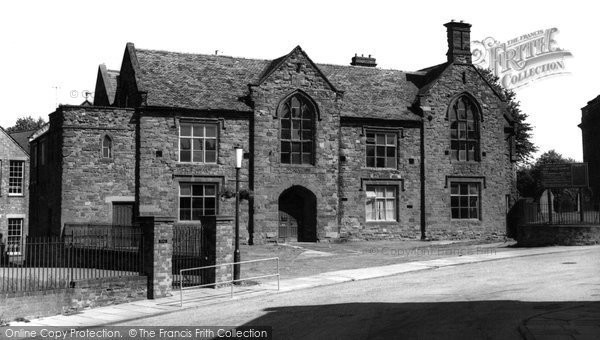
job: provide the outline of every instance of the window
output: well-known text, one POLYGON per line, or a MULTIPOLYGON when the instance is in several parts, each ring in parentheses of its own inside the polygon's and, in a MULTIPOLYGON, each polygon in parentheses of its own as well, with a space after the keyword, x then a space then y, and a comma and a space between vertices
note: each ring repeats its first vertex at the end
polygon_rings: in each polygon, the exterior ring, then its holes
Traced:
POLYGON ((211 216, 216 214, 217 190, 216 184, 180 183, 179 202, 179 219, 182 221, 200 220, 201 216, 211 216))
POLYGON ((480 219, 480 183, 451 183, 451 209, 452 219, 480 219))
POLYGON ((37 163, 38 155, 37 156, 38 149, 37 144, 35 144, 32 146, 31 155, 31 164, 33 168, 37 167, 37 163))
POLYGON ((104 136, 102 143, 102 157, 105 158, 112 158, 112 140, 108 135, 104 136))
POLYGON ((199 124, 183 123, 180 125, 179 140, 180 147, 179 152, 179 162, 204 163, 216 163, 217 157, 217 124, 199 124))
POLYGON ((19 218, 8 218, 8 230, 7 245, 7 249, 8 255, 21 255, 22 235, 23 219, 19 218))
POLYGON ((44 139, 40 144, 40 163, 41 165, 45 165, 46 163, 46 142, 44 139))
POLYGON ((311 104, 299 95, 294 95, 283 104, 281 115, 281 163, 290 164, 313 164, 313 150, 314 110, 311 104))
POLYGON ((366 190, 367 199, 366 202, 366 221, 396 221, 396 197, 397 187, 388 185, 383 186, 367 185, 366 190))
POLYGON ((461 96, 453 104, 449 113, 451 136, 451 158, 455 160, 464 161, 474 161, 478 160, 479 134, 479 128, 477 119, 478 115, 477 109, 475 103, 466 96, 461 96))
POLYGON ((397 151, 397 134, 393 133, 387 133, 367 132, 366 135, 367 138, 366 143, 367 167, 388 168, 397 168, 397 163, 396 159, 397 151))
POLYGON ((9 195, 23 195, 23 183, 24 165, 24 161, 19 161, 11 160, 9 164, 9 195))

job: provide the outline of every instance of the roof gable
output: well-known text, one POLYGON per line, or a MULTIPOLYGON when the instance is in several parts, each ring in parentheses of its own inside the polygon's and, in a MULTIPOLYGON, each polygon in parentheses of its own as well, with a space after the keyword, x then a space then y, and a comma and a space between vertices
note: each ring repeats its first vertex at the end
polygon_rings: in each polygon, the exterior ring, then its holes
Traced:
MULTIPOLYGON (((21 152, 23 152, 24 156, 29 157, 29 153, 28 140, 25 145, 21 145, 12 135, 7 132, 4 128, 0 127, 1 132, 0 133, 11 142, 7 145, 12 145, 13 147, 17 149, 21 152)), ((33 132, 31 131, 25 131, 21 133, 16 133, 14 134, 18 136, 17 137, 21 138, 20 134, 25 134, 33 132)), ((11 157, 13 157, 12 154, 11 157)))
POLYGON ((117 84, 117 78, 120 72, 116 70, 111 70, 107 69, 105 65, 101 64, 98 68, 98 71, 95 89, 94 97, 94 101, 93 105, 105 106, 109 106, 113 104, 115 99, 117 84))
POLYGON ((308 61, 309 65, 317 72, 328 85, 332 91, 337 92, 342 92, 337 89, 330 81, 327 77, 321 70, 310 58, 302 49, 299 45, 298 45, 288 54, 274 60, 266 67, 259 78, 258 82, 256 82, 255 86, 259 86, 267 80, 274 72, 282 67, 284 63, 294 56, 299 54, 308 61))

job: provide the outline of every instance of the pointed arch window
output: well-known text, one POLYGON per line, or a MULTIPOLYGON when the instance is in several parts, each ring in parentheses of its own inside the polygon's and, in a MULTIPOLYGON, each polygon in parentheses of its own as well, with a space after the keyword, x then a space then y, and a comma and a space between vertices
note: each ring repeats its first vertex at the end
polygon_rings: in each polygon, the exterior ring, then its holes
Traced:
POLYGON ((102 157, 105 158, 112 158, 113 152, 112 148, 113 146, 113 142, 111 138, 107 135, 105 135, 102 142, 102 157))
POLYGON ((468 97, 463 95, 456 100, 452 105, 449 111, 451 142, 451 159, 461 161, 479 161, 479 142, 480 136, 478 120, 479 114, 476 104, 468 97))
POLYGON ((280 114, 281 134, 280 151, 281 163, 288 164, 314 164, 314 124, 315 110, 313 105, 303 97, 296 94, 291 97, 282 104, 280 114))

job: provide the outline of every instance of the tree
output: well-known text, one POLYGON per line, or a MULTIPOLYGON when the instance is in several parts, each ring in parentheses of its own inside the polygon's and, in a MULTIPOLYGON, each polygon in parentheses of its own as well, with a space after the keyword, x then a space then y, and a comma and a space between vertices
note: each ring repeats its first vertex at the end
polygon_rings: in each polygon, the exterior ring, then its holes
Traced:
POLYGON ((39 117, 36 121, 31 115, 26 117, 22 117, 18 118, 14 126, 11 126, 5 130, 9 133, 13 133, 32 130, 38 129, 46 123, 43 118, 39 117))
POLYGON ((537 197, 544 189, 541 183, 541 168, 547 164, 566 164, 576 162, 571 158, 566 158, 554 150, 550 150, 540 155, 534 164, 520 166, 517 171, 517 188, 521 196, 528 197, 537 197))
POLYGON ((516 93, 512 90, 504 88, 499 81, 499 79, 491 70, 482 68, 477 68, 488 82, 501 97, 508 102, 507 108, 510 114, 513 118, 516 125, 516 132, 515 139, 517 163, 521 165, 526 164, 533 156, 533 155, 538 149, 531 140, 533 127, 527 122, 528 115, 520 110, 520 103, 516 98, 516 93))

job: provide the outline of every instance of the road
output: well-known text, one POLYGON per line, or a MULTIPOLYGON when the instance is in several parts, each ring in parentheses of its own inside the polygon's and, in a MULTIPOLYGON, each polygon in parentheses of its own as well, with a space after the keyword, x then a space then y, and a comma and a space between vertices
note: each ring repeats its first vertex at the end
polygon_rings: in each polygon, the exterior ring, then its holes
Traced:
POLYGON ((239 326, 243 325, 272 326, 274 339, 484 339, 521 339, 517 327, 521 321, 531 316, 575 305, 600 303, 600 247, 580 251, 574 247, 573 251, 448 267, 375 279, 353 282, 229 302, 219 305, 190 310, 118 324, 133 326, 181 325, 192 326, 239 326))

